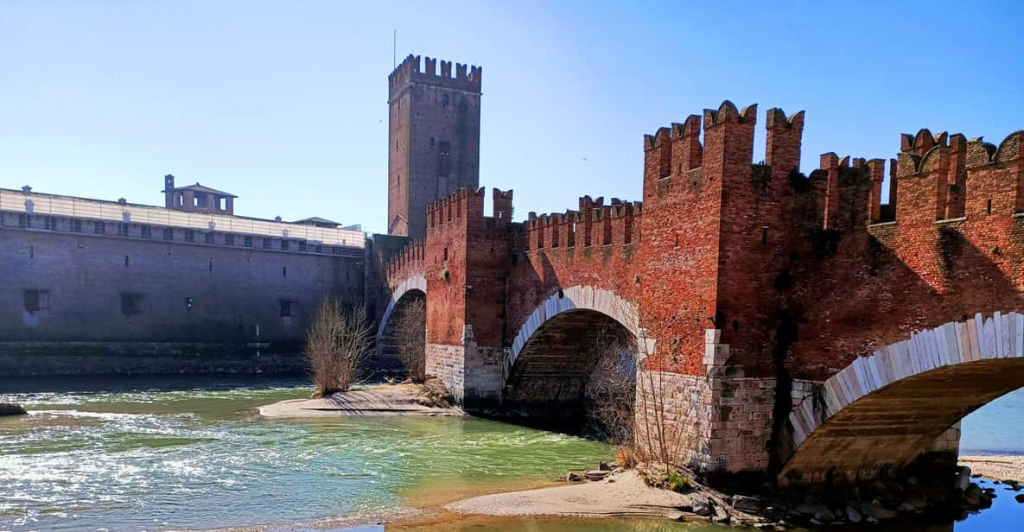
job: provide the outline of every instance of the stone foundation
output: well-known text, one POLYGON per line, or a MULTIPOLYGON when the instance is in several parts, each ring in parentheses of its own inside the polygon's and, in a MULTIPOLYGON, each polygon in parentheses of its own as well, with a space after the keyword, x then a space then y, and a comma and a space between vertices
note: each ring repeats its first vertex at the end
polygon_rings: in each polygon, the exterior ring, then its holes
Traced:
POLYGON ((426 374, 440 378, 458 405, 462 405, 464 401, 465 365, 465 348, 460 346, 426 343, 426 374))

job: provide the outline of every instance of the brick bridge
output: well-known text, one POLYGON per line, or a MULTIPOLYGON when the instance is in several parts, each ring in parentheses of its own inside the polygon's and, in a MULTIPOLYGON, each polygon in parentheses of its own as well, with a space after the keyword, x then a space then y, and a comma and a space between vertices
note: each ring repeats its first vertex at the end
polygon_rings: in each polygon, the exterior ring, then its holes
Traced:
POLYGON ((529 217, 525 223, 512 223, 512 192, 493 191, 493 216, 484 216, 484 191, 462 190, 428 207, 426 241, 412 242, 383 266, 390 303, 379 318, 383 335, 403 302, 426 295, 427 372, 441 377, 467 410, 499 409, 537 415, 578 416, 595 363, 589 354, 603 331, 611 329, 635 339, 641 366, 663 378, 660 398, 687 436, 681 458, 701 471, 770 471, 796 483, 869 475, 909 463, 928 450, 957 452, 959 419, 993 399, 1024 384, 1024 260, 1024 131, 1011 134, 998 145, 927 130, 902 136, 899 156, 889 161, 889 204, 880 203, 886 161, 823 155, 819 168, 805 175, 799 169, 804 112, 767 111, 767 145, 763 164, 752 164, 756 105, 740 111, 727 102, 644 137, 643 202, 580 198, 578 210, 529 217))

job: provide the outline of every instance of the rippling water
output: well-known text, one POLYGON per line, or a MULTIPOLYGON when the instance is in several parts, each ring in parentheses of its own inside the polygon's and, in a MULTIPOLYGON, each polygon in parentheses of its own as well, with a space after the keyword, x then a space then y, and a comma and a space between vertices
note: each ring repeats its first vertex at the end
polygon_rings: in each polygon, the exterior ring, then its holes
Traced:
POLYGON ((607 446, 578 438, 476 419, 390 417, 271 421, 254 418, 255 406, 311 394, 301 380, 258 383, 247 379, 187 378, 98 383, 123 389, 98 392, 5 393, 0 399, 24 403, 31 413, 30 417, 0 418, 0 524, 19 529, 126 529, 231 526, 264 523, 285 523, 387 508, 482 486, 499 490, 502 484, 551 482, 567 469, 590 466, 612 454, 607 446), (432 493, 421 489, 429 477, 432 493))
MULTIPOLYGON (((255 418, 255 406, 311 394, 305 378, 169 377, 3 382, 0 400, 23 403, 32 411, 28 417, 0 418, 0 530, 154 530, 174 528, 205 528, 298 522, 448 501, 470 493, 527 487, 557 480, 566 470, 588 467, 612 455, 610 447, 578 438, 471 418, 351 418, 274 421, 255 418)), ((994 403, 964 421, 964 447, 972 452, 1021 452, 1024 404, 1024 390, 994 403)), ((571 532, 579 530, 636 531, 680 530, 678 526, 662 522, 579 522, 560 520, 517 520, 478 526, 471 519, 465 523, 400 529, 417 530, 477 530, 571 532)), ((996 508, 955 525, 918 530, 954 530, 961 532, 1011 529, 1024 515, 1008 493, 996 500, 996 508)), ((700 530, 726 530, 704 526, 700 530)))

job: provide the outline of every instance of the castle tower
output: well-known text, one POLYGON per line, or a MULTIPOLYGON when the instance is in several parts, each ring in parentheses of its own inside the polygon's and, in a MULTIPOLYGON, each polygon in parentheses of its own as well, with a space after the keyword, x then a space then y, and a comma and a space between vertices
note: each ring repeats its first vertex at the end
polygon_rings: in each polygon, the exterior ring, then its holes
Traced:
POLYGON ((462 187, 479 188, 480 101, 482 71, 480 67, 456 64, 454 74, 451 62, 441 60, 439 72, 437 59, 425 58, 422 70, 420 56, 409 55, 389 77, 389 143, 388 234, 423 238, 426 234, 426 205, 445 197, 462 187))

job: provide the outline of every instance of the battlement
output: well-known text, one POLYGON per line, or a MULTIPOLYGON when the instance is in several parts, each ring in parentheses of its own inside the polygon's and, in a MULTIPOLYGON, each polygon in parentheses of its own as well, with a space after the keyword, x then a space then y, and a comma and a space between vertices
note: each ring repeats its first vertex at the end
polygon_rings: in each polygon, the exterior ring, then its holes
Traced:
POLYGON ((484 216, 484 206, 485 188, 474 189, 463 187, 446 197, 431 203, 427 207, 427 222, 428 232, 439 231, 453 224, 478 225, 497 227, 502 224, 511 223, 513 210, 512 204, 513 190, 502 191, 496 188, 492 190, 493 216, 484 216))
POLYGON ((410 276, 413 273, 421 273, 425 271, 426 249, 424 240, 418 239, 409 243, 388 260, 385 266, 385 271, 389 282, 394 281, 399 282, 410 276))
POLYGON ((394 96, 410 83, 421 83, 441 86, 452 89, 480 93, 482 84, 482 67, 456 63, 454 77, 452 73, 452 62, 429 57, 425 57, 421 64, 421 56, 409 54, 395 69, 389 76, 390 96, 394 96), (438 72, 438 62, 440 62, 440 72, 438 72))
POLYGON ((603 196, 593 200, 590 196, 579 197, 579 210, 568 210, 564 213, 544 214, 529 213, 525 228, 527 250, 600 246, 612 246, 632 244, 639 239, 639 218, 642 214, 642 202, 625 202, 613 197, 609 205, 605 205, 603 196))
POLYGON ((1020 167, 1024 159, 1024 130, 1011 133, 997 146, 986 142, 980 137, 969 140, 962 134, 949 134, 944 132, 934 135, 927 129, 922 129, 915 135, 901 134, 901 151, 897 158, 894 185, 899 182, 902 197, 915 197, 913 205, 896 203, 896 219, 928 221, 955 219, 974 212, 990 215, 995 211, 1024 212, 1024 170, 1020 167))

